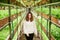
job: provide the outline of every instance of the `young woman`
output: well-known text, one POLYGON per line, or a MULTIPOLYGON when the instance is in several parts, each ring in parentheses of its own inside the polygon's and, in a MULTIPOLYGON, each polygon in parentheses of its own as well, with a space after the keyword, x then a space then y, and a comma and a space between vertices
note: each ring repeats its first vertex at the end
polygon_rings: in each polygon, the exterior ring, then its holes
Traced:
POLYGON ((26 16, 26 19, 23 23, 23 33, 24 33, 27 40, 33 40, 34 34, 37 36, 37 30, 35 22, 33 19, 33 16, 31 12, 28 12, 26 16))

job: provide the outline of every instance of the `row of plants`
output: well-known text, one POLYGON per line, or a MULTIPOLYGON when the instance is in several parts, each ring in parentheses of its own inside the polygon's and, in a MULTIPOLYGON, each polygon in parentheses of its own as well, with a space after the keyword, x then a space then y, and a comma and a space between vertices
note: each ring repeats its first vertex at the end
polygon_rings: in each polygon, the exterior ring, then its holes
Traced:
MULTIPOLYGON (((9 10, 5 9, 7 10, 0 10, 0 20, 9 16, 9 10)), ((17 13, 16 9, 11 9, 11 15, 16 14, 17 13)), ((18 9, 18 13, 22 10, 18 9)))
MULTIPOLYGON (((58 19, 60 19, 60 8, 52 8, 51 6, 51 12, 52 16, 53 16, 58 19)), ((35 10, 37 12, 41 12, 49 15, 49 7, 41 7, 43 8, 39 7, 36 7, 35 10)))
MULTIPOLYGON (((0 40, 4 40, 8 37, 10 30, 8 29, 10 29, 8 24, 5 28, 0 31, 0 40)), ((12 23, 11 21, 11 27, 12 31, 11 29, 12 32, 16 27, 16 23, 17 25, 18 24, 21 18, 19 15, 18 19, 18 23, 17 23, 17 19, 16 18, 13 22, 13 26, 12 23)))
MULTIPOLYGON (((42 39, 45 40, 49 40, 45 33, 44 32, 41 28, 41 25, 37 22, 36 18, 35 20, 37 29, 40 34, 39 36, 41 37, 42 34, 42 39)), ((38 21, 41 23, 39 19, 38 21)))
MULTIPOLYGON (((51 33, 54 37, 56 40, 60 40, 60 28, 59 28, 55 25, 51 23, 51 33)), ((48 32, 49 30, 49 20, 48 22, 48 26, 47 24, 47 20, 43 18, 42 19, 42 24, 48 32)), ((39 20, 41 23, 41 18, 39 20)))

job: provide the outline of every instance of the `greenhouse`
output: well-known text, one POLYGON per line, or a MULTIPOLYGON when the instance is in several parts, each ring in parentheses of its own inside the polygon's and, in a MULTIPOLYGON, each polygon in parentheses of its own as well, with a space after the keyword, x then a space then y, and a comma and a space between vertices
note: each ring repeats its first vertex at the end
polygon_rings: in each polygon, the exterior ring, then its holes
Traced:
MULTIPOLYGON (((24 36, 22 29, 23 31, 22 27, 23 29, 23 23, 25 19, 27 14, 29 13, 27 12, 31 12, 33 15, 34 20, 36 24, 35 23, 37 30, 37 36, 35 35, 33 36, 33 40, 60 40, 60 0, 0 0, 0 40, 28 40, 25 38, 25 34, 24 36)), ((32 26, 32 25, 33 24, 29 25, 32 26)), ((30 28, 32 27, 28 27, 30 28)), ((31 30, 33 29, 29 29, 31 30)))

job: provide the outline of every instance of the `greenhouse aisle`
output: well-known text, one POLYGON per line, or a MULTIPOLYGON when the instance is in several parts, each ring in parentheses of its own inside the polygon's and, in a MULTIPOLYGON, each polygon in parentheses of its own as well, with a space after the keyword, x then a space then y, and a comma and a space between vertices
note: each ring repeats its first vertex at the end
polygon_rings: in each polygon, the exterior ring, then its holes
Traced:
MULTIPOLYGON (((26 16, 30 11, 33 15, 34 16, 30 16, 34 18, 32 18, 31 19, 35 18, 34 19, 35 23, 36 21, 37 33, 38 31, 38 35, 37 38, 35 34, 33 40, 60 40, 60 0, 0 0, 0 40, 26 40, 25 36, 22 30, 23 25, 22 27, 22 25, 25 20, 25 18, 27 22, 28 17, 27 15, 27 19, 26 16)), ((30 30, 30 27, 29 28, 30 30)))

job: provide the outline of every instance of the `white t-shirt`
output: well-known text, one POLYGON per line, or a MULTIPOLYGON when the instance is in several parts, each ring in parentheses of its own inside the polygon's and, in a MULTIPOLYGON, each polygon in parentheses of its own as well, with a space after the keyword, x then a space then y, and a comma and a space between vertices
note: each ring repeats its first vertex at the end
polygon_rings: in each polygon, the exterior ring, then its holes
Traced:
POLYGON ((24 34, 28 34, 33 33, 36 35, 37 35, 37 30, 36 26, 35 21, 29 22, 31 21, 24 21, 23 24, 23 28, 24 34))

